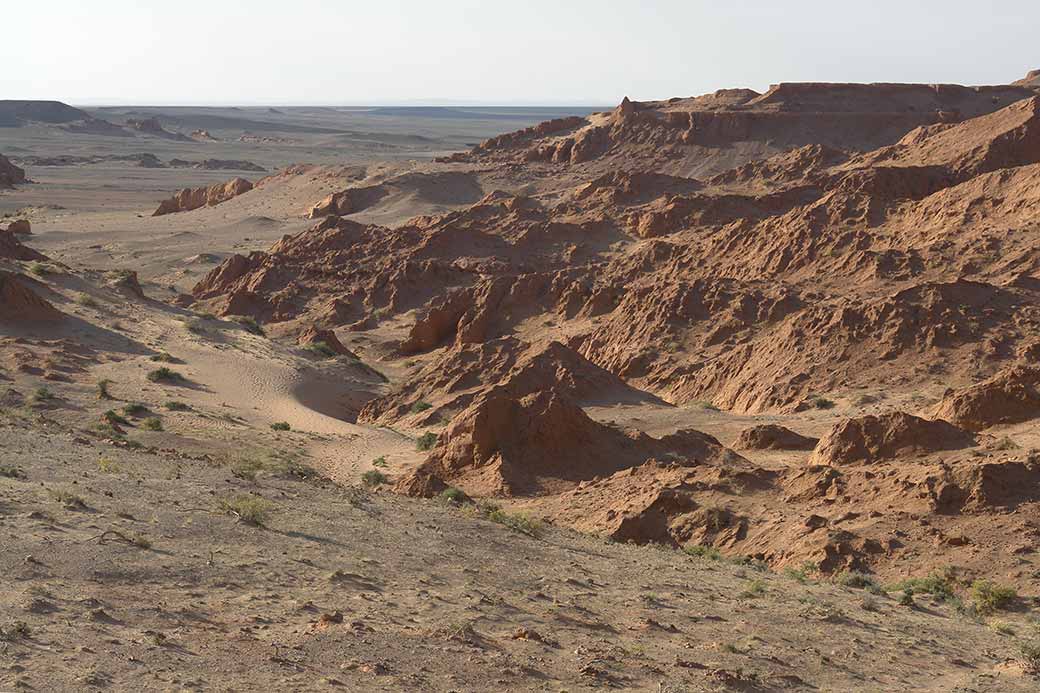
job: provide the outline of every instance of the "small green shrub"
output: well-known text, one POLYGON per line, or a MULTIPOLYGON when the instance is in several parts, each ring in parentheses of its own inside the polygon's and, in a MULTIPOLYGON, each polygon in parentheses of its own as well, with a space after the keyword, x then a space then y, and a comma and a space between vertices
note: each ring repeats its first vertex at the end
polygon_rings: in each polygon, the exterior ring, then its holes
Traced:
POLYGON ((75 302, 79 305, 84 307, 93 308, 98 308, 98 303, 94 298, 87 294, 82 293, 76 296, 75 302))
POLYGON ((149 410, 144 404, 138 403, 131 403, 123 406, 123 413, 127 416, 138 417, 146 414, 149 410))
POLYGON ((438 437, 436 433, 430 432, 428 431, 418 438, 416 442, 417 451, 429 451, 435 446, 438 441, 438 437))
POLYGON ((128 425, 129 421, 114 410, 108 410, 102 414, 102 419, 110 425, 128 425))
POLYGON ((41 262, 36 261, 29 264, 28 271, 33 274, 41 277, 46 276, 52 273, 51 267, 41 262))
POLYGON ((146 430, 160 432, 164 430, 162 421, 157 417, 151 417, 143 420, 142 427, 146 430))
POLYGON ((249 316, 235 316, 230 319, 240 325, 249 332, 256 335, 264 336, 265 332, 261 325, 253 318, 249 316))
POLYGON ((164 405, 165 408, 170 411, 181 412, 190 411, 191 407, 184 403, 177 401, 170 400, 172 401, 167 401, 164 405))
POLYGON ((262 461, 250 458, 237 461, 231 465, 230 470, 234 477, 253 482, 256 480, 258 473, 264 469, 264 465, 262 461))
POLYGON ((259 527, 265 527, 274 504, 263 498, 247 494, 241 494, 225 498, 220 501, 220 509, 237 517, 241 522, 259 527))
POLYGON ((876 580, 871 576, 861 572, 855 571, 844 571, 835 576, 834 581, 838 584, 847 587, 861 589, 865 589, 876 594, 885 592, 876 580))
POLYGON ((163 351, 162 353, 156 354, 150 357, 150 361, 157 362, 175 364, 182 364, 183 361, 163 351))
POLYGON ((738 596, 741 598, 756 598, 762 596, 767 592, 767 588, 765 582, 759 579, 749 580, 742 592, 738 596))
POLYGON ((784 570, 784 574, 802 584, 806 583, 812 575, 818 573, 818 566, 810 561, 806 561, 797 567, 793 566, 787 566, 784 570))
POLYGON ((320 341, 316 341, 308 344, 302 347, 307 351, 315 355, 325 358, 333 358, 337 356, 337 352, 324 342, 320 341))
POLYGON ((468 500, 468 496, 462 490, 455 487, 449 487, 440 494, 440 498, 454 504, 462 504, 468 500))
POLYGON ((146 377, 149 381, 156 382, 166 382, 177 383, 184 382, 185 378, 178 372, 174 371, 165 366, 148 373, 146 377))
POLYGON ((411 406, 411 413, 420 413, 429 410, 434 406, 429 403, 424 401, 418 401, 411 406))
POLYGON ((270 425, 272 430, 279 431, 291 431, 291 425, 287 422, 276 422, 270 425))
POLYGON ((27 478, 26 474, 21 468, 10 465, 0 465, 0 477, 23 480, 27 478))
POLYGON ((112 396, 108 388, 114 383, 110 380, 106 379, 102 379, 97 382, 96 386, 98 399, 103 400, 111 400, 112 396))
POLYGON ((896 583, 888 587, 888 591, 902 591, 911 595, 922 594, 929 594, 943 602, 954 598, 954 583, 952 575, 947 572, 943 573, 935 572, 928 576, 921 578, 910 578, 896 583))
POLYGON ((691 545, 683 548, 684 553, 699 558, 703 558, 714 561, 722 560, 722 554, 715 548, 711 546, 699 545, 691 545))
POLYGON ((388 482, 388 476, 377 470, 369 470, 364 472, 361 478, 364 485, 368 487, 375 487, 384 484, 388 482))
POLYGON ((379 468, 386 468, 388 465, 385 456, 379 456, 372 461, 372 466, 379 468))
POLYGON ((57 398, 50 389, 45 386, 41 386, 35 390, 32 396, 32 400, 35 402, 45 402, 54 400, 57 398))
POLYGON ((985 579, 980 579, 973 582, 971 588, 971 597, 978 613, 988 614, 1009 608, 1018 596, 1016 590, 1008 586, 1001 585, 985 579))
POLYGON ((822 396, 812 395, 808 398, 813 407, 823 410, 830 409, 835 406, 835 402, 822 396))
POLYGON ((541 522, 524 514, 511 514, 501 510, 498 506, 489 503, 481 505, 479 509, 486 519, 518 532, 534 537, 539 536, 542 530, 541 522))

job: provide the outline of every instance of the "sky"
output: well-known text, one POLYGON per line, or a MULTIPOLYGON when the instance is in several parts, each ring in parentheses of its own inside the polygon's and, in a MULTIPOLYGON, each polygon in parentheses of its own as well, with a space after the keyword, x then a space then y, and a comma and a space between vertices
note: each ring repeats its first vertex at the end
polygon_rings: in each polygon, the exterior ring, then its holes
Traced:
POLYGON ((748 87, 761 91, 780 81, 912 82, 978 84, 1007 83, 1040 66, 1040 1, 886 0, 510 0, 161 0, 4 0, 0 15, 0 99, 55 99, 78 105, 370 105, 374 104, 611 105, 625 96, 640 100, 696 95, 727 87, 748 87))

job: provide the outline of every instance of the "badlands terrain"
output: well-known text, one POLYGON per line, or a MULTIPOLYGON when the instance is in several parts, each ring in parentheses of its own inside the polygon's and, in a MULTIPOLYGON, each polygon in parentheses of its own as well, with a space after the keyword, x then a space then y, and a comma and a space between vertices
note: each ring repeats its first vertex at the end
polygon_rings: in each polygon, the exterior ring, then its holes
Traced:
POLYGON ((265 690, 1032 691, 1040 685, 1040 174, 1040 74, 996 86, 780 83, 762 94, 744 89, 601 109, 76 108, 57 102, 0 102, 0 690, 265 690))

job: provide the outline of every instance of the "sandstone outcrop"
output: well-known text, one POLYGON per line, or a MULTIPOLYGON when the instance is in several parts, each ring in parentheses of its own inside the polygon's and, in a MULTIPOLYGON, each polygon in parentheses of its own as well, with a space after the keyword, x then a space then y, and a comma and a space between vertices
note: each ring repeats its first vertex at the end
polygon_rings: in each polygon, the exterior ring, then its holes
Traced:
POLYGON ((0 270, 0 321, 13 324, 48 322, 60 319, 63 315, 52 304, 38 295, 29 287, 25 278, 10 272, 0 270))
POLYGON ((738 450, 812 450, 819 441, 814 438, 803 436, 783 426, 772 424, 764 424, 745 429, 732 447, 738 450))
POLYGON ((254 186, 247 180, 236 177, 224 183, 207 187, 183 189, 171 198, 163 201, 151 216, 158 216, 173 213, 190 211, 208 206, 214 206, 226 201, 251 190, 254 186))
POLYGON ((934 421, 899 412, 877 416, 870 415, 842 421, 820 440, 811 457, 810 464, 836 466, 852 464, 866 464, 941 451, 962 449, 976 445, 976 439, 968 432, 945 421, 934 421))
POLYGON ((935 418, 944 420, 964 429, 978 431, 1000 424, 1012 424, 1040 417, 1040 367, 1032 365, 1016 365, 1000 372, 993 377, 981 383, 948 393, 932 413, 935 418))

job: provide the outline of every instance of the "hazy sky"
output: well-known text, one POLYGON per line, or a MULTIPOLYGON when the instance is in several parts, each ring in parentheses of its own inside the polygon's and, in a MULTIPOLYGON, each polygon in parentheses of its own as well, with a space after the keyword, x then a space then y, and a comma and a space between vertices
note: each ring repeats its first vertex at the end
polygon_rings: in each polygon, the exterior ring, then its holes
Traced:
POLYGON ((0 0, 0 98, 56 99, 79 104, 347 104, 473 102, 488 104, 614 104, 624 95, 644 99, 699 94, 722 87, 750 87, 760 90, 777 81, 867 81, 1007 83, 1040 66, 1040 0, 963 1, 959 0, 747 0, 366 0, 0 0))

